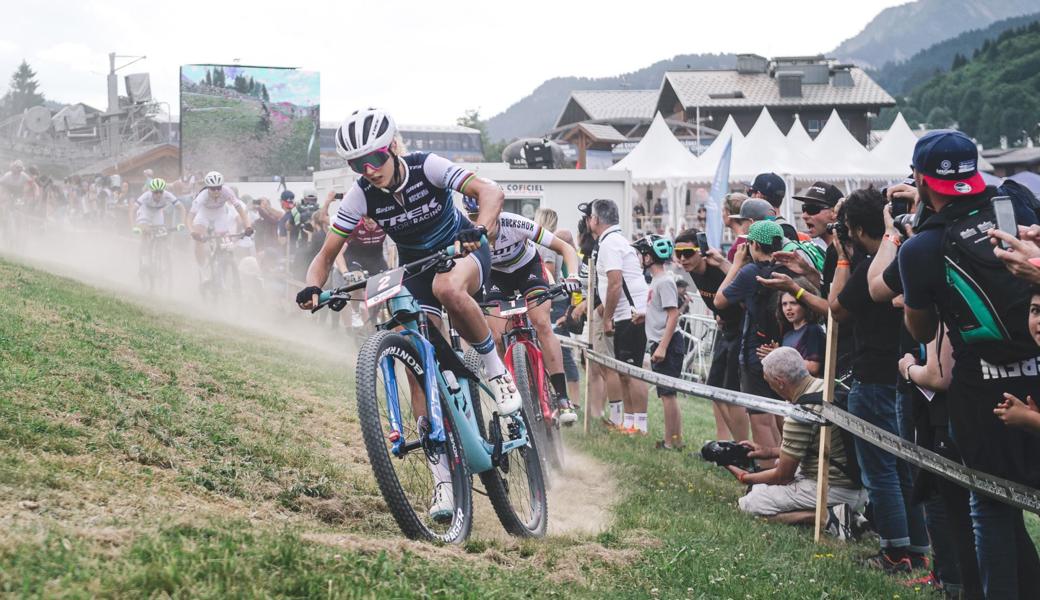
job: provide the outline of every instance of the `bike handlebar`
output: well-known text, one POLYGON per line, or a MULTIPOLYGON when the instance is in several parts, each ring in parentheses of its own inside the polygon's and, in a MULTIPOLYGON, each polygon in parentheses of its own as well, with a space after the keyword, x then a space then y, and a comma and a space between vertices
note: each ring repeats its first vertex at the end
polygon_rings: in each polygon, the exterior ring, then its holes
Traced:
MULTIPOLYGON (((443 260, 454 257, 458 254, 458 244, 453 244, 436 253, 398 267, 408 272, 417 269, 421 272, 430 265, 443 260)), ((312 313, 326 306, 334 297, 345 295, 342 300, 350 300, 349 293, 367 286, 368 281, 379 274, 359 282, 331 290, 325 290, 319 296, 319 304, 312 309, 312 313)), ((486 236, 481 236, 481 245, 487 245, 488 241, 486 236)))
MULTIPOLYGON (((565 288, 567 284, 559 283, 548 288, 546 292, 536 297, 532 300, 527 302, 528 306, 533 308, 538 306, 545 302, 568 293, 565 288)), ((483 308, 499 308, 502 301, 491 301, 487 302, 480 302, 479 305, 483 308)), ((519 297, 519 293, 513 297, 515 298, 519 297)))

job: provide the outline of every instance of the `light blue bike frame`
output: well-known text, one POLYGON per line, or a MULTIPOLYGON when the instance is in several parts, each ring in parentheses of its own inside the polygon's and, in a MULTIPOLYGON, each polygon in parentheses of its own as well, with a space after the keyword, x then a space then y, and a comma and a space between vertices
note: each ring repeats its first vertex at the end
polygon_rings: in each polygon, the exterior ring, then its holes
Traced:
MULTIPOLYGON (((436 359, 433 345, 418 331, 418 320, 421 316, 421 308, 409 292, 403 289, 387 302, 391 314, 403 321, 411 314, 416 318, 407 319, 404 330, 397 331, 412 341, 419 353, 423 370, 423 387, 427 401, 428 415, 432 425, 431 440, 443 443, 446 439, 440 399, 442 394, 448 400, 447 405, 451 411, 466 462, 472 474, 477 474, 493 469, 492 458, 493 446, 481 436, 472 406, 467 378, 458 377, 458 389, 454 391, 449 387, 436 359)), ((379 366, 386 383, 387 406, 391 430, 396 433, 391 452, 399 457, 406 442, 402 425, 396 374, 392 366, 392 357, 385 356, 379 366)), ((502 440, 502 456, 529 443, 524 419, 515 419, 520 434, 517 440, 502 440)))

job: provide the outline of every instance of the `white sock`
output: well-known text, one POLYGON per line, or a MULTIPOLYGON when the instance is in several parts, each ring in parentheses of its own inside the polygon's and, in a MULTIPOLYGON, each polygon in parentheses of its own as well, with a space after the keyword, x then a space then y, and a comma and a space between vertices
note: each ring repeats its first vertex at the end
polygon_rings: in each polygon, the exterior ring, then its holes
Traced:
POLYGON ((623 405, 622 401, 610 401, 608 406, 609 410, 609 419, 615 426, 619 426, 622 424, 623 410, 623 405))
POLYGON ((622 427, 626 429, 632 428, 634 425, 634 414, 630 413, 624 413, 623 418, 623 423, 622 427))
POLYGON ((647 413, 634 413, 635 425, 641 432, 646 433, 648 428, 647 417, 647 413))
POLYGON ((441 454, 436 463, 428 463, 433 476, 434 482, 436 484, 451 482, 451 476, 448 462, 448 458, 445 454, 441 454))
POLYGON ((488 379, 492 379, 506 373, 506 368, 496 351, 488 354, 480 354, 484 369, 485 374, 488 379))

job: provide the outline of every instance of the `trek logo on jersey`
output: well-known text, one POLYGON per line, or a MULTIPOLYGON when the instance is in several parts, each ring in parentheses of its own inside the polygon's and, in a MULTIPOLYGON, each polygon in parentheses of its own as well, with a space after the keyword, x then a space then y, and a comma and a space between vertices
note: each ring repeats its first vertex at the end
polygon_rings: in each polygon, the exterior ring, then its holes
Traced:
POLYGON ((426 220, 432 217, 441 207, 440 203, 435 199, 429 203, 415 207, 399 214, 393 215, 388 219, 383 220, 380 224, 385 228, 391 228, 408 223, 418 223, 426 220))
POLYGON ((1038 368, 1038 357, 1034 357, 1022 361, 1003 365, 994 365, 985 361, 980 359, 980 366, 984 380, 1001 379, 1008 379, 1022 377, 1032 377, 1037 376, 1040 371, 1038 368))

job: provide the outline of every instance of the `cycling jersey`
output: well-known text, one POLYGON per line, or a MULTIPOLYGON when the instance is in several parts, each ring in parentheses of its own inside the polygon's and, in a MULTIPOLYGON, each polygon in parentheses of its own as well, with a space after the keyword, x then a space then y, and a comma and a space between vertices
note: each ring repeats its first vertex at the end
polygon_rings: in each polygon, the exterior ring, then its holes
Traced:
POLYGON ((364 216, 371 216, 398 246, 403 256, 421 256, 432 250, 438 250, 452 244, 466 219, 453 203, 452 190, 462 192, 475 175, 440 156, 424 153, 412 153, 399 158, 406 164, 405 181, 393 192, 378 188, 363 178, 359 178, 344 197, 331 228, 332 233, 348 238, 364 216))
POLYGON ((501 212, 499 219, 499 230, 497 236, 492 245, 492 270, 509 273, 519 269, 531 261, 537 254, 536 244, 549 247, 556 238, 553 234, 533 221, 522 216, 513 213, 501 212))
POLYGON ((212 197, 208 188, 205 188, 198 193, 193 201, 191 211, 196 212, 203 210, 214 210, 219 209, 225 205, 238 206, 245 210, 245 205, 241 202, 230 188, 226 186, 222 186, 219 193, 216 198, 212 197))
POLYGON ((163 192, 157 197, 152 191, 147 191, 139 196, 136 200, 136 204, 151 210, 162 210, 177 203, 177 197, 167 190, 163 192))
POLYGON ((367 252, 382 251, 383 242, 386 238, 386 234, 378 224, 373 223, 370 227, 363 218, 356 226, 348 239, 348 245, 351 250, 363 252, 367 252))
POLYGON ((31 176, 27 173, 23 171, 16 175, 11 171, 7 171, 3 176, 0 176, 0 185, 11 197, 20 198, 25 192, 28 185, 33 181, 31 176))

